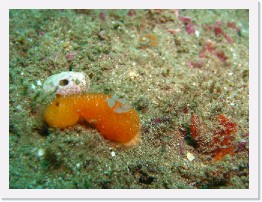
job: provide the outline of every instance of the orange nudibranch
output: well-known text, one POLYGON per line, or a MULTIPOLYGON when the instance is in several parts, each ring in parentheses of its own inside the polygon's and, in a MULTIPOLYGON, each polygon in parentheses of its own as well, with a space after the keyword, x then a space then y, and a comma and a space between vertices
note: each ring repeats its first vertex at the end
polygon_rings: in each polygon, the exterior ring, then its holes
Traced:
POLYGON ((58 128, 65 128, 73 125, 77 123, 79 119, 84 118, 88 122, 93 124, 96 128, 102 135, 104 137, 109 140, 127 145, 132 145, 136 143, 140 136, 140 130, 141 126, 139 116, 137 112, 131 107, 127 103, 125 99, 120 99, 115 96, 100 94, 80 94, 81 95, 58 96, 45 110, 44 115, 44 119, 47 124, 51 127, 58 128))

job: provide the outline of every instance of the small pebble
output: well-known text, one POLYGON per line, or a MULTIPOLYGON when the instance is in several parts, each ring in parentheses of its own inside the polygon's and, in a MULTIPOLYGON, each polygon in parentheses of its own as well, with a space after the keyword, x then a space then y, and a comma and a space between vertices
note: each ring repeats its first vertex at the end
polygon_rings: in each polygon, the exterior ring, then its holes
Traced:
POLYGON ((76 166, 78 169, 80 167, 80 163, 77 163, 76 166))
POLYGON ((131 71, 128 73, 130 78, 133 79, 137 78, 139 75, 139 74, 134 71, 131 71))
POLYGON ((31 84, 31 89, 34 90, 35 90, 36 86, 33 84, 31 84))
POLYGON ((187 152, 187 158, 189 161, 193 161, 195 158, 193 154, 189 152, 187 152))
POLYGON ((198 38, 200 36, 200 32, 197 30, 195 30, 195 34, 198 38))
POLYGON ((17 110, 21 111, 22 109, 21 105, 17 105, 16 108, 17 110))
POLYGON ((113 157, 115 156, 115 152, 113 150, 111 153, 112 158, 113 157))
POLYGON ((41 82, 42 81, 38 80, 36 82, 38 86, 41 86, 41 82))
POLYGON ((45 152, 44 149, 41 148, 39 149, 37 155, 38 153, 38 157, 39 157, 43 156, 45 152))

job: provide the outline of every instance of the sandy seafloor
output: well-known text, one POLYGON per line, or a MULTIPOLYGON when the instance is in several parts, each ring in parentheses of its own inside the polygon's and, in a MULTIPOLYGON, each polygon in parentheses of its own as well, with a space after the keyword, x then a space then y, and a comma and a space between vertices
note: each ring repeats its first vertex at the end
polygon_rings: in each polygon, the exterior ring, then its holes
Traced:
POLYGON ((151 188, 162 189, 247 189, 249 185, 248 141, 249 131, 248 78, 249 68, 248 57, 249 27, 248 10, 188 10, 10 10, 10 19, 9 114, 9 184, 10 189, 125 189, 151 188), (88 124, 78 124, 62 130, 48 127, 43 120, 43 112, 46 106, 54 97, 43 93, 42 88, 44 81, 51 75, 69 70, 86 73, 90 79, 90 92, 110 94, 126 99, 138 111, 141 121, 141 142, 130 148, 122 147, 103 138, 96 129, 88 124), (231 148, 230 152, 217 161, 216 154, 226 148, 231 148), (224 117, 224 125, 219 121, 218 117, 224 117))

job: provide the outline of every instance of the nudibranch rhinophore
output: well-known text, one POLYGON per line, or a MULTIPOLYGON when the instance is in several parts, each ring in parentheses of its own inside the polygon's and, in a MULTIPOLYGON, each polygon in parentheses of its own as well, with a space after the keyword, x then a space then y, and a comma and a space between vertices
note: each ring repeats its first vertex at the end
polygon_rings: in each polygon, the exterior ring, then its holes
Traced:
POLYGON ((96 128, 106 139, 126 145, 133 145, 137 143, 140 138, 140 131, 141 125, 139 116, 136 110, 129 106, 125 99, 120 99, 115 96, 108 95, 102 94, 73 94, 75 95, 62 96, 58 96, 51 104, 46 107, 44 114, 44 119, 47 124, 51 127, 58 128, 65 128, 76 124, 82 117, 88 122, 93 124, 96 128))

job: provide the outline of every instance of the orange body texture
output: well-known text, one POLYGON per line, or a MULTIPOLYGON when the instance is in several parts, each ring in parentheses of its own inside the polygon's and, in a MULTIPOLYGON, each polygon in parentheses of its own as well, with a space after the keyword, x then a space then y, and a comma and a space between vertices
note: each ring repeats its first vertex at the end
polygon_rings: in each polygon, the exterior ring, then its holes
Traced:
POLYGON ((77 123, 79 119, 84 118, 87 122, 92 123, 101 134, 107 139, 117 142, 125 144, 133 143, 139 139, 140 125, 140 121, 138 113, 132 108, 128 105, 124 99, 120 99, 114 96, 107 95, 101 94, 82 94, 80 95, 73 95, 61 97, 57 97, 46 109, 44 113, 44 119, 47 124, 51 127, 60 128, 65 128, 73 125, 77 123))

